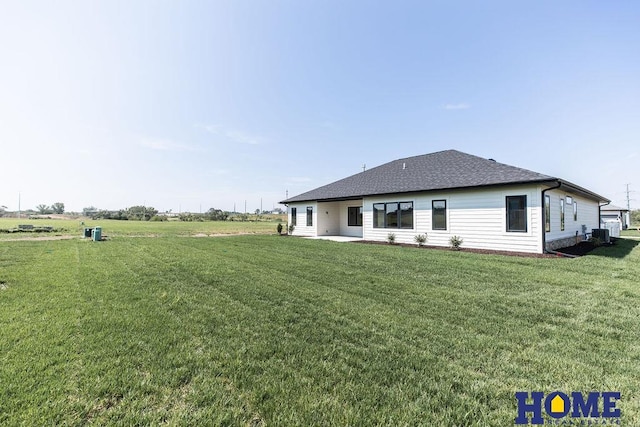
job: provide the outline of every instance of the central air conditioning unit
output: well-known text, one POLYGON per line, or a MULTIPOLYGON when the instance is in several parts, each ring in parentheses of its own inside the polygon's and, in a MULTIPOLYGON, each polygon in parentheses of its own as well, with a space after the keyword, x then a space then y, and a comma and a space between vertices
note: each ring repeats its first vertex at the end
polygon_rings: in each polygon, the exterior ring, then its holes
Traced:
POLYGON ((600 239, 603 243, 609 244, 611 241, 609 231, 608 229, 592 229, 592 237, 600 239))

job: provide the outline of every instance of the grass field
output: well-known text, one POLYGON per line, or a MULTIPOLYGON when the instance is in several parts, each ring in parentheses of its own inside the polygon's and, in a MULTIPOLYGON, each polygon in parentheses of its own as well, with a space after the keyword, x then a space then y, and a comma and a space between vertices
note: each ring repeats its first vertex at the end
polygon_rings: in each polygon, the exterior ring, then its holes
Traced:
POLYGON ((621 391, 622 425, 640 425, 640 251, 635 240, 620 240, 614 248, 599 248, 591 255, 574 260, 522 258, 377 245, 350 244, 271 236, 240 236, 200 239, 179 237, 129 238, 116 234, 112 240, 98 243, 80 240, 0 242, 0 425, 307 425, 426 425, 430 426, 513 425, 516 414, 515 391, 621 391))
POLYGON ((0 232, 0 240, 61 235, 70 235, 81 236, 84 227, 102 226, 104 234, 110 237, 133 236, 163 237, 170 236, 191 236, 205 234, 276 234, 277 221, 233 221, 183 222, 179 221, 159 222, 137 221, 101 220, 44 219, 16 219, 0 218, 0 230, 16 229, 20 224, 31 224, 37 227, 46 226, 52 226, 56 231, 49 233, 14 233, 0 232))

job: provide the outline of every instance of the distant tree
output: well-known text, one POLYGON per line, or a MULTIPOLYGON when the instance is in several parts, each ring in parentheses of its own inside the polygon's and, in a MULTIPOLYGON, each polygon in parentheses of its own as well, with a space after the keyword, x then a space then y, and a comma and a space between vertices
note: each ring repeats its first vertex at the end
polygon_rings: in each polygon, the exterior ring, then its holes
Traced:
POLYGON ((65 210, 65 208, 64 203, 60 202, 56 202, 51 205, 51 210, 56 214, 63 214, 65 210))
POLYGON ((7 206, 3 206, 5 205, 1 206, 0 207, 0 217, 4 216, 6 209, 8 209, 7 206))
POLYGON ((631 210, 630 213, 630 218, 631 224, 636 227, 640 226, 640 210, 636 209, 637 210, 631 210))
POLYGON ((155 208, 151 207, 141 206, 134 206, 127 209, 127 218, 131 220, 138 220, 149 221, 150 219, 158 214, 158 212, 155 208))
POLYGON ((228 212, 223 211, 219 209, 211 208, 205 214, 206 219, 210 220, 211 221, 225 221, 227 220, 229 216, 228 212))
POLYGON ((36 208, 40 214, 45 214, 52 213, 52 211, 50 207, 44 204, 39 204, 41 205, 37 205, 36 208))
POLYGON ((83 215, 85 216, 89 216, 94 215, 97 211, 98 213, 98 208, 97 208, 93 206, 91 206, 83 208, 83 215))

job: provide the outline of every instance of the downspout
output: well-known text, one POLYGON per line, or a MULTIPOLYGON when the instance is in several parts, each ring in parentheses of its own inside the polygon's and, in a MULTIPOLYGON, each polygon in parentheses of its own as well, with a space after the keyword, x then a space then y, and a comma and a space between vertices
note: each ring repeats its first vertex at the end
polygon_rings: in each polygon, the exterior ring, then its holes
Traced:
POLYGON ((601 205, 599 203, 598 221, 598 228, 600 228, 602 223, 601 220, 601 207, 603 207, 608 205, 612 202, 610 201, 601 205))
POLYGON ((562 186, 562 182, 560 180, 556 180, 556 186, 552 187, 542 190, 541 194, 542 218, 542 243, 543 253, 552 253, 556 255, 560 253, 554 251, 550 251, 546 249, 546 219, 545 198, 545 194, 547 191, 560 188, 562 186))

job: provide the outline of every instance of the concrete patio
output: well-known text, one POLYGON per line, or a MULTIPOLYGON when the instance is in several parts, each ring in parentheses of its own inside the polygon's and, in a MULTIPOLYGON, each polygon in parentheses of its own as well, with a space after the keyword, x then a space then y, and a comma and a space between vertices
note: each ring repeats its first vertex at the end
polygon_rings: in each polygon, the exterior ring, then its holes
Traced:
POLYGON ((317 236, 315 237, 306 237, 304 238, 311 239, 322 240, 326 240, 338 242, 351 242, 364 240, 360 237, 340 236, 317 236))

